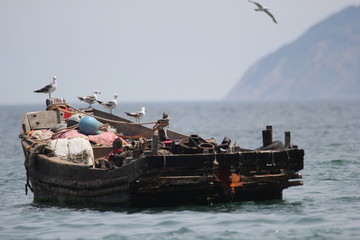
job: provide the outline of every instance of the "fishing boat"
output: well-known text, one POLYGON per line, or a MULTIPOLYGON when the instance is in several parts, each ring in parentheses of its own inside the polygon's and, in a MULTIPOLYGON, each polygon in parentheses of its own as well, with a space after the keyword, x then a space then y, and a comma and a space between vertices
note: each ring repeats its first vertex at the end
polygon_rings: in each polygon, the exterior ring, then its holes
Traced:
POLYGON ((106 205, 137 207, 146 207, 169 206, 189 204, 207 204, 259 200, 282 199, 283 189, 304 184, 299 171, 303 169, 304 151, 290 142, 290 132, 285 132, 285 141, 272 141, 272 127, 268 126, 262 131, 263 139, 262 146, 257 149, 245 149, 233 144, 230 138, 224 137, 223 141, 218 143, 214 139, 204 138, 195 134, 184 134, 169 129, 169 118, 165 112, 156 122, 136 123, 115 115, 92 108, 79 109, 60 99, 47 99, 45 111, 29 112, 24 114, 20 137, 25 159, 25 165, 27 181, 25 186, 27 195, 30 188, 36 202, 49 202, 61 204, 106 205))

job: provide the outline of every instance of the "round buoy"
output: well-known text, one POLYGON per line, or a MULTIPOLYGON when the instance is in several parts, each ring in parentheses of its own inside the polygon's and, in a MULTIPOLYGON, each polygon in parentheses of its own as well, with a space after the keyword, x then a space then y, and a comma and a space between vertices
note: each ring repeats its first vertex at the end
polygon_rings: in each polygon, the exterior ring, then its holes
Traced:
POLYGON ((79 123, 79 129, 81 133, 88 135, 95 135, 99 129, 100 125, 100 124, 94 117, 90 116, 87 116, 83 118, 82 117, 79 123))

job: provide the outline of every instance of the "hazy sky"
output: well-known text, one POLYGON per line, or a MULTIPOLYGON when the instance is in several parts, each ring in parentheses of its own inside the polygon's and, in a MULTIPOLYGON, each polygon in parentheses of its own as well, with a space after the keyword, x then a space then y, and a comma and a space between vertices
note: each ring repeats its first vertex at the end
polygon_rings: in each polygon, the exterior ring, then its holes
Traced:
POLYGON ((78 102, 76 96, 88 95, 95 90, 101 91, 100 100, 111 100, 113 93, 118 93, 120 102, 218 100, 222 99, 239 80, 247 69, 259 59, 275 51, 282 46, 295 40, 313 25, 327 17, 351 5, 360 5, 360 0, 257 0, 268 7, 277 19, 279 24, 275 24, 266 14, 254 12, 254 5, 246 0, 79 0, 0 0, 0 78, 1 84, 0 104, 43 103, 48 95, 32 92, 51 82, 53 75, 57 76, 58 88, 52 97, 63 97, 69 102, 78 102))

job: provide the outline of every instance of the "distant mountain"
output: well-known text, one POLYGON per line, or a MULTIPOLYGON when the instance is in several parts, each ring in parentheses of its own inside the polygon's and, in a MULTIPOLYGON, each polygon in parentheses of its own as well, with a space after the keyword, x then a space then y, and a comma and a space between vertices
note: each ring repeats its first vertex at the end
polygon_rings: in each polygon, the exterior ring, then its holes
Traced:
POLYGON ((292 43, 281 48, 277 51, 260 60, 247 71, 243 77, 224 99, 233 101, 248 100, 290 100, 313 99, 347 99, 360 98, 360 7, 350 7, 334 15, 333 15, 309 29, 304 35, 292 43))

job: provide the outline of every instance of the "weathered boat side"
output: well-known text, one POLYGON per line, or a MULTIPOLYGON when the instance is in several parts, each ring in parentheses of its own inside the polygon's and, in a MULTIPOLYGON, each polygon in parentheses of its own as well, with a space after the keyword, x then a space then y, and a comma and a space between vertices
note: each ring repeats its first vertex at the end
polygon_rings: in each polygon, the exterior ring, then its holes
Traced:
POLYGON ((285 145, 272 141, 271 131, 267 129, 264 136, 264 146, 256 150, 242 149, 235 146, 230 146, 230 139, 224 138, 223 142, 219 144, 203 139, 196 135, 188 135, 167 129, 167 119, 162 119, 154 122, 155 128, 149 128, 120 117, 91 108, 79 112, 93 116, 103 123, 107 123, 116 129, 118 136, 122 136, 127 142, 126 146, 113 142, 113 146, 93 144, 92 149, 96 165, 71 162, 56 155, 54 150, 49 146, 49 140, 38 140, 32 137, 30 133, 34 130, 46 130, 55 125, 64 121, 64 112, 70 112, 56 107, 45 111, 25 114, 22 126, 21 141, 25 157, 25 166, 28 180, 25 188, 32 190, 35 201, 47 201, 68 204, 114 204, 118 206, 131 206, 142 207, 187 204, 202 204, 249 200, 281 199, 283 190, 289 187, 302 185, 300 170, 304 167, 304 150, 298 148, 287 140, 285 145), (159 140, 158 133, 161 129, 168 138, 159 140))
POLYGON ((128 164, 121 168, 108 169, 92 168, 86 165, 65 162, 55 157, 49 157, 43 154, 39 154, 34 159, 30 159, 24 163, 27 170, 27 175, 31 182, 32 188, 34 195, 34 199, 38 201, 46 201, 62 203, 81 203, 85 204, 92 203, 104 203, 111 204, 128 205, 130 200, 129 189, 130 183, 134 181, 143 173, 145 161, 141 159, 128 164))
POLYGON ((136 194, 133 198, 134 205, 147 206, 162 204, 176 204, 180 202, 205 203, 217 203, 234 201, 253 200, 282 199, 282 190, 292 186, 303 185, 302 181, 296 180, 292 180, 302 178, 297 172, 303 168, 303 161, 304 151, 299 149, 287 150, 287 153, 279 152, 263 152, 227 153, 217 154, 213 153, 209 154, 194 154, 190 156, 183 155, 157 156, 152 156, 147 159, 147 173, 141 176, 135 184, 136 194), (285 163, 282 161, 286 159, 285 163))

